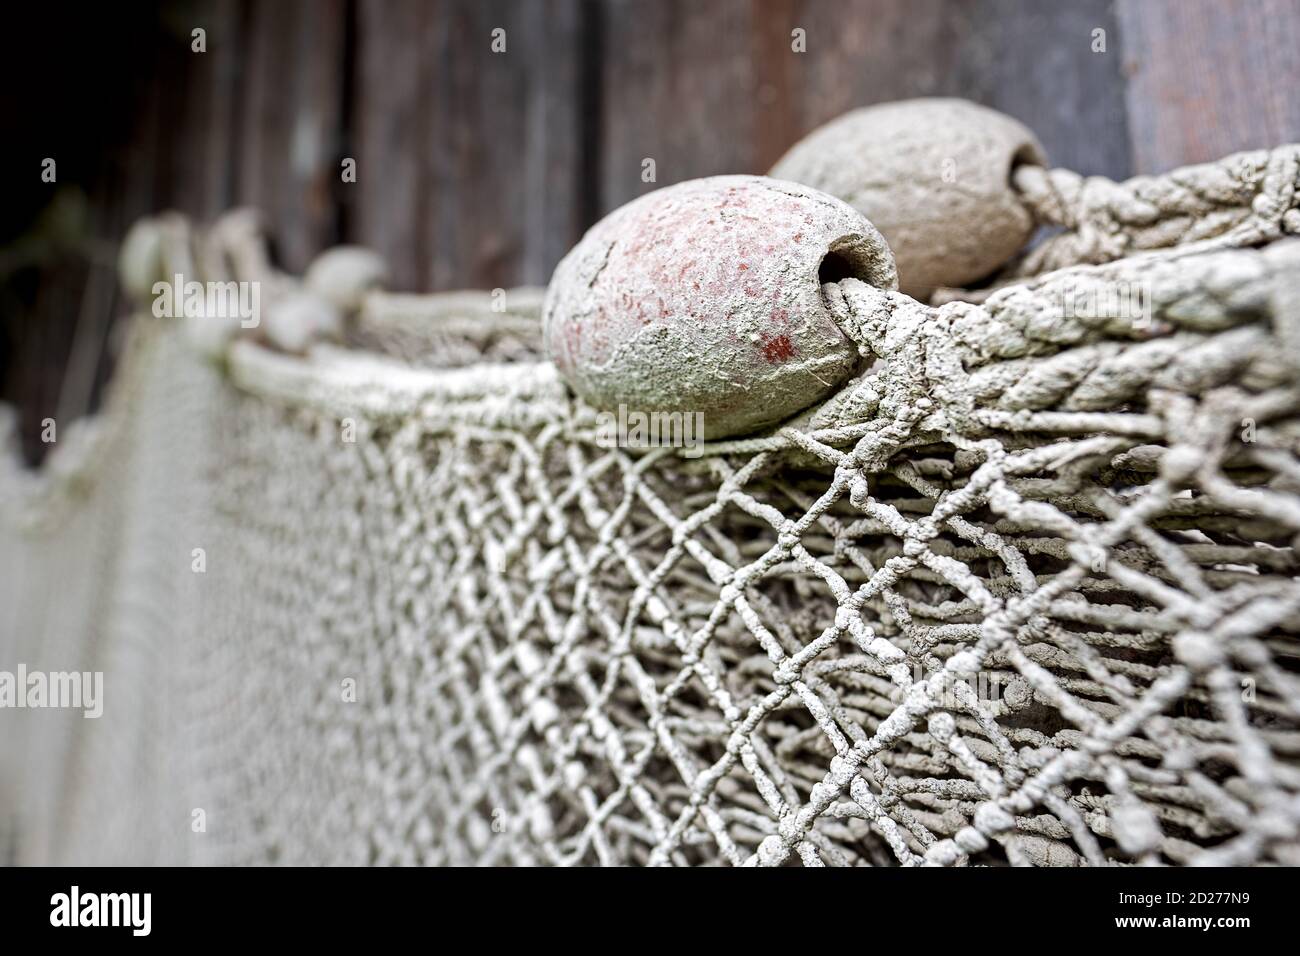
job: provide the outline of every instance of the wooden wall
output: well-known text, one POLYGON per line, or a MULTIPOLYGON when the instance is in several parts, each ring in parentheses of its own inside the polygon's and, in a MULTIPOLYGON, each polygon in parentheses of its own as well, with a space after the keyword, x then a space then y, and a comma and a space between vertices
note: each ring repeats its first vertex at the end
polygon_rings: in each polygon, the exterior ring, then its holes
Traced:
POLYGON ((1300 0, 583 0, 199 0, 100 21, 83 56, 69 56, 61 5, 45 3, 3 41, 12 60, 0 69, 0 114, 15 132, 5 189, 20 191, 6 234, 11 239, 52 193, 33 173, 56 143, 85 202, 86 243, 26 274, 5 273, 2 395, 21 401, 26 419, 80 411, 108 371, 103 346, 117 311, 110 268, 113 245, 132 217, 169 207, 206 219, 235 204, 256 204, 271 216, 283 265, 299 271, 319 249, 339 241, 364 242, 388 256, 399 288, 422 290, 543 284, 554 264, 595 218, 653 187, 707 174, 764 171, 798 136, 851 107, 913 96, 960 95, 1003 109, 1035 129, 1055 164, 1119 178, 1300 138, 1300 0), (58 54, 64 88, 56 108, 84 112, 83 126, 50 126, 51 93, 32 95, 11 56, 58 54), (60 384, 68 363, 91 382, 70 389, 60 384), (357 160, 357 183, 339 181, 344 156, 357 160), (190 52, 192 28, 207 30, 207 53, 190 52), (506 52, 491 51, 492 30, 506 30, 506 52), (795 27, 806 31, 806 53, 790 49, 795 27), (655 160, 657 183, 641 181, 646 158, 655 160), (1095 51, 1097 29, 1105 32, 1105 52, 1095 51))

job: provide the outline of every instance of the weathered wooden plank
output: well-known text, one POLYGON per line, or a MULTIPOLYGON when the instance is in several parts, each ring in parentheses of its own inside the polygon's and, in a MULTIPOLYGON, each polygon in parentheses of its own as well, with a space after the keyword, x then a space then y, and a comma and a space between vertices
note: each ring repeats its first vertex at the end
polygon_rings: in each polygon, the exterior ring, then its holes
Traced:
POLYGON ((704 5, 674 2, 649 5, 627 0, 607 0, 601 6, 605 27, 604 103, 601 112, 601 208, 606 211, 658 185, 723 172, 764 172, 800 135, 854 107, 921 96, 963 96, 1015 115, 1036 130, 1054 162, 1087 172, 1123 176, 1129 171, 1129 150, 1124 115, 1124 81, 1109 0, 1090 0, 1068 5, 1047 5, 1026 0, 987 0, 960 4, 939 0, 882 0, 868 4, 846 4, 829 0, 732 0, 704 5), (639 165, 647 156, 657 160, 658 184, 642 184, 639 165), (1093 53, 1093 29, 1106 30, 1107 52, 1093 53), (806 52, 791 48, 794 30, 803 30, 806 52))
POLYGON ((240 77, 244 62, 241 14, 241 5, 233 0, 215 0, 208 4, 201 24, 208 32, 208 57, 200 66, 205 72, 193 88, 194 111, 200 131, 194 138, 198 168, 199 195, 195 201, 200 216, 210 220, 231 206, 234 195, 234 163, 240 77))
POLYGON ((1289 0, 1119 0, 1117 11, 1122 30, 1122 42, 1129 72, 1128 109, 1136 172, 1158 172, 1180 165, 1214 160, 1232 152, 1300 140, 1300 2, 1289 0))
POLYGON ((1110 0, 1076 0, 1070 3, 1043 3, 1036 0, 980 0, 974 3, 947 4, 946 28, 952 39, 953 63, 939 85, 945 94, 968 97, 1017 117, 1037 134, 1052 164, 1085 173, 1121 178, 1131 175, 1130 145, 1125 112, 1125 81, 1119 31, 1110 0))
POLYGON ((604 92, 599 119, 600 170, 597 184, 602 214, 656 187, 692 178, 723 173, 754 171, 753 127, 757 116, 751 49, 752 37, 756 28, 754 8, 744 2, 692 3, 674 0, 665 3, 607 2, 601 5, 603 64, 601 82, 604 92), (655 182, 643 181, 646 161, 653 161, 655 182))
POLYGON ((523 21, 526 34, 530 37, 528 71, 530 75, 525 110, 525 161, 522 171, 524 204, 522 260, 517 270, 506 277, 510 284, 544 285, 558 262, 580 237, 586 226, 585 215, 590 205, 584 151, 590 139, 584 120, 584 83, 595 80, 589 73, 596 57, 587 8, 573 0, 548 0, 525 5, 523 21))
POLYGON ((433 25, 432 114, 425 141, 427 207, 425 280, 431 288, 490 287, 545 281, 554 262, 575 237, 579 224, 571 213, 578 202, 578 79, 580 67, 580 7, 570 2, 521 4, 512 0, 448 0, 433 25), (496 30, 503 30, 504 51, 493 51, 496 30))
POLYGON ((767 55, 755 62, 760 102, 773 92, 790 100, 791 121, 777 120, 770 108, 763 111, 763 127, 778 123, 786 133, 781 142, 771 141, 758 157, 760 169, 765 170, 804 133, 854 108, 880 102, 941 94, 949 61, 947 25, 950 4, 931 0, 891 0, 870 4, 839 4, 822 0, 805 0, 790 5, 786 16, 769 16, 765 4, 756 4, 756 24, 766 37, 762 42, 767 55), (797 28, 805 31, 807 53, 793 54, 791 32, 797 28))
POLYGON ((345 8, 344 0, 297 1, 254 4, 246 31, 248 50, 239 109, 241 116, 237 171, 234 190, 237 201, 264 209, 272 221, 280 260, 289 270, 302 270, 314 254, 337 238, 337 211, 334 185, 339 181, 338 155, 342 138, 345 8))
POLYGON ((154 169, 157 207, 136 212, 151 212, 164 205, 201 219, 210 219, 229 206, 232 200, 234 143, 237 139, 234 111, 239 69, 246 37, 242 33, 241 6, 234 0, 203 0, 197 3, 162 10, 159 34, 153 47, 150 82, 160 101, 160 139, 136 147, 149 150, 141 159, 143 167, 154 169), (206 52, 194 52, 192 31, 199 27, 205 31, 206 52))
POLYGON ((526 29, 522 9, 517 3, 447 1, 433 20, 428 53, 429 72, 425 139, 413 145, 425 153, 422 186, 426 211, 423 280, 434 289, 511 285, 523 254, 523 220, 528 131, 525 112, 530 84, 528 48, 545 41, 526 29), (503 30, 504 52, 493 52, 494 30, 503 30))
POLYGON ((424 36, 435 11, 419 0, 364 0, 358 5, 354 85, 346 152, 356 160, 356 183, 341 185, 341 194, 348 209, 348 239, 372 247, 387 258, 394 288, 414 291, 423 287, 424 237, 423 223, 428 211, 422 206, 423 145, 430 113, 424 36))
POLYGON ((582 169, 579 82, 583 57, 582 7, 568 0, 534 3, 446 0, 437 5, 363 2, 360 7, 354 141, 358 154, 358 187, 350 236, 388 256, 397 288, 443 289, 544 283, 553 265, 579 235, 582 225, 579 183, 582 169), (504 52, 493 52, 493 30, 504 29, 504 52))

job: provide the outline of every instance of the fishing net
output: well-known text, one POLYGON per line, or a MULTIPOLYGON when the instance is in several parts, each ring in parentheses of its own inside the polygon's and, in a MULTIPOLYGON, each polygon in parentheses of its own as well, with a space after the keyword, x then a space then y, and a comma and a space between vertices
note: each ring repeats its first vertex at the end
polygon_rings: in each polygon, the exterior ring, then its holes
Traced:
POLYGON ((1186 170, 1158 181, 1177 200, 1127 226, 1120 214, 1152 187, 1130 187, 1106 214, 1094 188, 1086 216, 1036 194, 1067 232, 1037 253, 1055 272, 1024 266, 995 292, 933 307, 847 279, 823 287, 832 312, 867 356, 869 369, 825 403, 771 434, 693 449, 611 447, 541 354, 536 291, 442 297, 371 294, 344 345, 318 344, 303 358, 240 339, 213 361, 192 346, 183 322, 138 316, 103 415, 68 426, 39 474, 8 462, 0 476, 0 666, 104 672, 103 716, 86 720, 78 710, 9 710, 0 715, 3 822, 12 859, 25 863, 702 864, 902 865, 1300 863, 1300 588, 1295 544, 1300 527, 1300 249, 1293 241, 1297 151, 1225 159, 1232 189, 1186 189, 1186 170), (1090 307, 1115 288, 1139 289, 1140 315, 1090 307), (1104 218, 1113 242, 1078 236, 1104 218))

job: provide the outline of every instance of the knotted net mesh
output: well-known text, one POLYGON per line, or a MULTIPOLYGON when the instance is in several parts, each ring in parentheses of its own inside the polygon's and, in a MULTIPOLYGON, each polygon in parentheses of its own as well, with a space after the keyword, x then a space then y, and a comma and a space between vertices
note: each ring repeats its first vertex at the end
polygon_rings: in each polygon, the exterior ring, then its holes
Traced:
POLYGON ((1300 863, 1300 593, 1295 546, 1300 526, 1300 298, 1297 245, 1279 241, 1262 249, 1215 250, 1073 268, 937 309, 848 280, 824 287, 827 303, 870 361, 868 370, 824 405, 770 435, 688 449, 613 447, 539 354, 534 292, 505 317, 472 300, 371 296, 348 348, 319 345, 304 359, 240 340, 215 364, 191 348, 179 323, 140 316, 104 416, 70 428, 40 476, 9 465, 1 476, 3 657, 34 669, 103 671, 105 712, 7 711, 0 748, 7 841, 19 862, 803 865, 1300 863), (1143 291, 1141 317, 1077 307, 1091 292, 1135 281, 1143 291), (436 370, 410 355, 443 355, 436 370))

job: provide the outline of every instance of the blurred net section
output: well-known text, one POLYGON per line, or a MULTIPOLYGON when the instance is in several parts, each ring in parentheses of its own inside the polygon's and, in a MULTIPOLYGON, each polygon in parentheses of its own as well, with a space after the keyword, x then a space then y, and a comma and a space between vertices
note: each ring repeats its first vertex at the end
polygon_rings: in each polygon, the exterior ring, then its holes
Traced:
POLYGON ((456 367, 485 362, 517 362, 544 359, 539 323, 544 288, 521 288, 422 295, 375 292, 370 295, 348 338, 353 347, 381 353, 409 364, 426 367, 456 367))
POLYGON ((3 808, 20 863, 907 864, 1300 863, 1300 596, 1294 540, 1300 529, 1297 246, 1191 256, 1154 279, 1156 314, 1151 324, 1070 320, 1051 282, 1087 286, 1106 266, 937 310, 846 282, 826 293, 880 361, 824 406, 770 437, 707 446, 702 456, 604 446, 594 412, 572 400, 548 363, 536 361, 535 298, 505 315, 475 295, 467 323, 425 299, 373 296, 352 333, 369 351, 318 345, 303 359, 239 340, 218 365, 200 358, 177 323, 141 317, 104 417, 70 430, 39 476, 6 464, 1 491, 0 667, 104 671, 104 716, 32 709, 2 713, 3 808), (449 367, 430 370, 412 336, 449 367), (427 310, 453 316, 431 333, 427 310))

